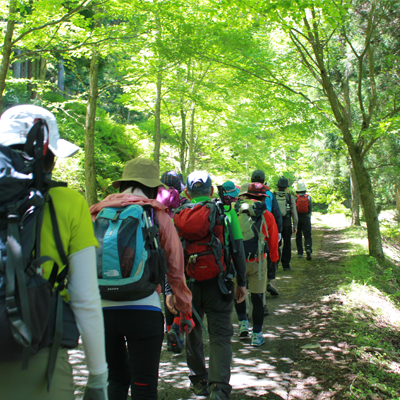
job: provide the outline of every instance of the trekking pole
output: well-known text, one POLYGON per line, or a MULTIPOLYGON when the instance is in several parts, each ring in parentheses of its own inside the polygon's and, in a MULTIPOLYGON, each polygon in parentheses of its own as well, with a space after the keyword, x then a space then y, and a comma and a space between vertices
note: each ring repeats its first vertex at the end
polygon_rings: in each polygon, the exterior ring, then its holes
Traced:
MULTIPOLYGON (((143 215, 144 220, 146 228, 149 229, 153 226, 151 220, 151 219, 147 214, 145 210, 142 215, 143 215)), ((158 244, 155 236, 154 239, 154 243, 155 249, 158 249, 158 244)), ((148 236, 151 236, 151 234, 149 231, 148 236)))

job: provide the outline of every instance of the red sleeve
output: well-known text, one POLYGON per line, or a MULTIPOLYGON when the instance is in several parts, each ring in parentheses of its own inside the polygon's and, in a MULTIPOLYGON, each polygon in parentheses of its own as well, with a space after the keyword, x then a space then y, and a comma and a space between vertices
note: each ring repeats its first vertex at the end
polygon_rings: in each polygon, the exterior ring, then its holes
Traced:
MULTIPOLYGON (((267 224, 268 230, 268 237, 265 238, 268 244, 270 252, 270 257, 272 262, 277 262, 279 259, 279 253, 278 249, 279 245, 279 239, 278 230, 273 214, 266 210, 264 213, 264 217, 267 224)), ((264 224, 262 230, 265 236, 267 236, 265 226, 264 224)))
POLYGON ((166 256, 168 269, 167 278, 175 296, 177 309, 181 312, 185 314, 191 313, 192 294, 186 284, 186 279, 184 273, 184 258, 182 246, 175 228, 171 219, 165 211, 157 211, 157 218, 159 222, 160 243, 165 252, 166 256))

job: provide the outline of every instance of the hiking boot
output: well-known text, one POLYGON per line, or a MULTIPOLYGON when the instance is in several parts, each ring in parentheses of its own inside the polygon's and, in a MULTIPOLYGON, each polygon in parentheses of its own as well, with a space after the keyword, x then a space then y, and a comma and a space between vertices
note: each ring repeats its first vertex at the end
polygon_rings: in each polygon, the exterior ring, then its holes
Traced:
POLYGON ((264 312, 264 316, 268 316, 269 314, 269 310, 268 310, 266 305, 265 304, 263 308, 264 312))
POLYGON ((212 400, 228 400, 228 398, 224 392, 220 389, 216 388, 213 388, 210 393, 210 395, 209 399, 212 400))
POLYGON ((307 260, 311 260, 312 259, 311 255, 311 251, 309 250, 307 250, 306 254, 307 252, 307 260))
POLYGON ((208 381, 204 379, 200 381, 199 381, 196 383, 191 382, 190 385, 190 389, 193 391, 195 395, 200 396, 208 396, 209 392, 208 383, 208 381))
POLYGON ((168 335, 168 331, 166 334, 167 340, 167 351, 172 351, 172 344, 168 335))
POLYGON ((244 321, 239 321, 239 337, 242 338, 247 338, 249 333, 249 324, 248 320, 242 320, 244 321))
POLYGON ((262 335, 262 332, 257 333, 253 332, 252 334, 251 343, 252 346, 256 346, 257 347, 262 345, 266 342, 265 341, 262 335))
POLYGON ((181 353, 183 348, 184 342, 182 338, 181 338, 179 326, 177 324, 173 324, 171 327, 170 331, 168 332, 167 337, 168 340, 171 344, 171 351, 174 353, 181 353))
POLYGON ((303 254, 298 254, 298 258, 303 258, 303 254))
POLYGON ((287 267, 283 267, 283 270, 287 271, 292 269, 291 268, 290 266, 285 266, 287 267))
POLYGON ((267 290, 271 295, 275 296, 279 295, 278 291, 276 290, 275 281, 276 281, 275 279, 271 279, 267 286, 267 290))

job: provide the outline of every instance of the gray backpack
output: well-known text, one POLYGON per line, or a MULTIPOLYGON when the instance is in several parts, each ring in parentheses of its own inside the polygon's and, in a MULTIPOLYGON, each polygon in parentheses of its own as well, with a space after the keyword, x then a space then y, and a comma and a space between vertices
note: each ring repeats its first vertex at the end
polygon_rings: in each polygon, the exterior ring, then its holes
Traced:
POLYGON ((289 193, 288 193, 280 191, 274 193, 277 200, 282 217, 289 217, 291 216, 291 212, 290 195, 289 193))

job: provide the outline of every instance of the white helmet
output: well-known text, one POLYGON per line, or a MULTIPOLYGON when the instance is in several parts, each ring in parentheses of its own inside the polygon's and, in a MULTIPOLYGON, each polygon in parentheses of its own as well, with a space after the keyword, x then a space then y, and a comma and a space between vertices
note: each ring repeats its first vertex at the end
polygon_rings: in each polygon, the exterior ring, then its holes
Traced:
POLYGON ((307 190, 306 186, 304 182, 298 182, 297 185, 296 192, 300 192, 305 191, 307 190))
POLYGON ((56 118, 50 111, 41 107, 33 105, 19 105, 10 108, 3 113, 0 119, 0 144, 7 146, 25 144, 29 131, 35 123, 37 119, 41 119, 45 121, 47 126, 45 130, 45 136, 44 141, 48 143, 49 149, 58 157, 69 157, 79 151, 79 147, 65 140, 60 138, 56 118))

